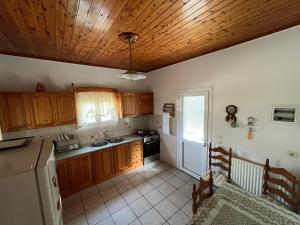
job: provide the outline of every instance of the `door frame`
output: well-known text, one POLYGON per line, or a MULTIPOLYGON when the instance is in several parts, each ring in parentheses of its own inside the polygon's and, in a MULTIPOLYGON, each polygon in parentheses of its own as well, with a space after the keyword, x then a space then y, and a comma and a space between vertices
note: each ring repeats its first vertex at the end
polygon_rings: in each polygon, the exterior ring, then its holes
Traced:
POLYGON ((177 100, 176 115, 178 116, 177 123, 177 146, 176 144, 177 150, 177 168, 178 168, 183 171, 196 178, 199 179, 200 177, 199 175, 187 169, 183 168, 182 163, 182 144, 180 136, 182 131, 182 107, 181 96, 184 94, 188 94, 190 93, 191 95, 196 94, 200 92, 207 92, 208 94, 208 113, 207 118, 208 116, 207 125, 207 135, 206 156, 206 164, 205 166, 207 170, 208 168, 208 148, 209 144, 212 140, 212 133, 213 111, 213 93, 214 89, 211 85, 206 87, 189 88, 185 89, 177 89, 177 100))

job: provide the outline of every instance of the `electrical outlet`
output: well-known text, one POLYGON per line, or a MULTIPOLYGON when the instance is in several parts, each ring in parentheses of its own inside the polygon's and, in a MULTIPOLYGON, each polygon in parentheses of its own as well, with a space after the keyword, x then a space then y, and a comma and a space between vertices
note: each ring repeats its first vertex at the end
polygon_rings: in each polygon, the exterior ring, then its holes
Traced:
POLYGON ((288 151, 288 156, 291 158, 297 158, 298 156, 298 154, 297 153, 292 151, 288 151))

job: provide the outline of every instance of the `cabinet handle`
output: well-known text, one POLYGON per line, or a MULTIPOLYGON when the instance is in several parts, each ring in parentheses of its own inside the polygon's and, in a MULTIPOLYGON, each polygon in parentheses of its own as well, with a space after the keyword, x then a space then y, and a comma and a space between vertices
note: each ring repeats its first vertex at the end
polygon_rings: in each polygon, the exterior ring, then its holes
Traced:
POLYGON ((57 210, 60 211, 61 209, 61 197, 59 195, 59 198, 57 202, 57 210))
POLYGON ((52 177, 52 182, 55 188, 56 186, 57 188, 57 180, 55 176, 52 177))

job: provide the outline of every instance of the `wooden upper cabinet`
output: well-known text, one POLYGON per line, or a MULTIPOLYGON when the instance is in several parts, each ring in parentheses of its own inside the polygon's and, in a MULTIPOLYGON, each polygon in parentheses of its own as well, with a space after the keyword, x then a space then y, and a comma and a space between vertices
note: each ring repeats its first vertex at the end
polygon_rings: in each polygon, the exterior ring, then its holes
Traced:
POLYGON ((114 173, 117 173, 127 169, 131 167, 131 154, 130 149, 128 144, 123 144, 125 145, 120 145, 116 147, 113 151, 114 165, 114 173))
POLYGON ((151 93, 120 93, 119 96, 119 105, 120 111, 119 109, 119 114, 121 118, 130 116, 143 115, 152 114, 153 112, 153 94, 151 93))
POLYGON ((57 93, 53 94, 52 99, 53 97, 53 105, 55 108, 55 125, 59 125, 74 124, 76 123, 76 115, 75 102, 75 98, 74 93, 70 93, 67 92, 63 93, 57 93))
POLYGON ((0 119, 2 132, 9 132, 30 129, 32 125, 31 122, 30 107, 28 97, 28 95, 20 93, 4 93, 0 94, 0 119))
POLYGON ((95 183, 100 182, 109 178, 113 173, 113 150, 111 149, 107 149, 109 150, 98 151, 94 153, 94 165, 95 183))
POLYGON ((123 117, 125 117, 137 115, 137 108, 136 99, 136 95, 132 93, 124 93, 121 95, 122 107, 122 113, 123 117))
POLYGON ((35 94, 30 94, 30 99, 32 112, 32 116, 35 128, 36 127, 37 128, 50 127, 55 125, 54 107, 53 106, 52 97, 50 93, 33 93, 35 94))
POLYGON ((153 93, 147 93, 143 94, 144 93, 137 95, 137 111, 138 115, 142 115, 153 114, 153 93))

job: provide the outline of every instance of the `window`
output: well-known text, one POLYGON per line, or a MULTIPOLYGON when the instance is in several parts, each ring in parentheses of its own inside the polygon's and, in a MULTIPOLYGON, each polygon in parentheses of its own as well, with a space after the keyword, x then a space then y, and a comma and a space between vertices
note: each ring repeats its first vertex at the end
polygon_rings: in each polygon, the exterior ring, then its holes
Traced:
POLYGON ((116 93, 112 92, 99 91, 97 92, 82 92, 76 93, 76 106, 78 125, 80 127, 84 127, 94 125, 98 125, 112 123, 116 123, 118 119, 117 110, 117 106, 116 93))

